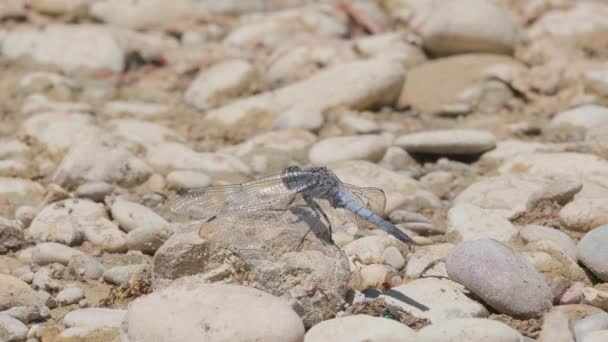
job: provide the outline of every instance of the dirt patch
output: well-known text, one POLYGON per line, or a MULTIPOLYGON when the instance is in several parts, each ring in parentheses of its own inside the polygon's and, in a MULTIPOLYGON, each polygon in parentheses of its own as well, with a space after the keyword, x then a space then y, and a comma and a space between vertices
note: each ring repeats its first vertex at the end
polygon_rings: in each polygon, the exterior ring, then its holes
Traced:
POLYGON ((116 286, 111 289, 108 295, 99 302, 99 307, 112 307, 118 305, 124 305, 137 298, 152 292, 152 287, 151 274, 149 268, 145 267, 135 273, 127 283, 116 286))
POLYGON ((559 212, 562 207, 558 204, 554 202, 548 201, 543 201, 536 206, 532 211, 525 213, 518 217, 511 220, 513 224, 520 225, 525 225, 532 224, 539 225, 561 229, 562 225, 559 216, 559 212))
POLYGON ((388 304, 382 299, 377 298, 370 301, 366 301, 354 304, 345 310, 345 316, 361 314, 377 317, 383 317, 388 319, 392 319, 406 325, 415 330, 419 330, 431 324, 430 320, 416 317, 405 311, 395 306, 388 304))
POLYGON ((542 325, 542 318, 533 318, 525 320, 520 320, 507 315, 501 314, 492 314, 489 318, 494 320, 499 321, 508 325, 519 332, 523 335, 532 338, 536 339, 539 335, 542 325))

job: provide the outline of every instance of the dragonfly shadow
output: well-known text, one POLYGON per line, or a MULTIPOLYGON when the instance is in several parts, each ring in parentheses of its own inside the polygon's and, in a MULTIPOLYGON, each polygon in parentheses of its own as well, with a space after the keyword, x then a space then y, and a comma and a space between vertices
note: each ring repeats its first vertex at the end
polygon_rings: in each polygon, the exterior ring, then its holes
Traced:
POLYGON ((427 311, 431 309, 427 306, 411 298, 398 291, 391 289, 386 289, 382 294, 393 298, 409 305, 416 308, 421 311, 427 311))
POLYGON ((331 244, 328 227, 323 223, 319 217, 316 217, 314 213, 308 207, 302 206, 289 206, 289 211, 298 218, 290 223, 297 223, 302 222, 306 223, 309 227, 309 229, 303 237, 300 245, 302 245, 309 233, 313 232, 318 239, 324 242, 331 244))

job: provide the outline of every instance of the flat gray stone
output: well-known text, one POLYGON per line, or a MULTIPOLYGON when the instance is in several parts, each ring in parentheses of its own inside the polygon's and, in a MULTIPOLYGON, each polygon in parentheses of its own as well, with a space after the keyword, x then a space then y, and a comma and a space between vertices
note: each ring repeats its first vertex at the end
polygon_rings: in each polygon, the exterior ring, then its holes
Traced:
POLYGON ((479 154, 493 149, 496 145, 496 137, 488 131, 474 130, 455 130, 442 130, 414 133, 405 135, 400 137, 395 140, 395 145, 399 146, 411 153, 424 153, 444 155, 470 155, 479 154))

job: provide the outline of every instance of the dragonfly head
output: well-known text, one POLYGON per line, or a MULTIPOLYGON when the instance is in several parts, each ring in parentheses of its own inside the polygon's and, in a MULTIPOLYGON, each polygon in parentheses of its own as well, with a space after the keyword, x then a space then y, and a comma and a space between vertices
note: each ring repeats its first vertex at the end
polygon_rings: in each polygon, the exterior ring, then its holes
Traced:
POLYGON ((307 169, 317 175, 321 180, 325 180, 334 179, 338 181, 339 183, 339 181, 336 175, 328 168, 324 166, 315 166, 307 169))

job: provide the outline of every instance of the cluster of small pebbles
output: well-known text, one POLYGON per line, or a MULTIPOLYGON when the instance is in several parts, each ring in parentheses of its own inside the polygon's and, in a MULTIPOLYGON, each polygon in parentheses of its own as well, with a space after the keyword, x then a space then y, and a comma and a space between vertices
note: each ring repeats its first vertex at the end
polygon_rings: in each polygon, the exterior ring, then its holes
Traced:
POLYGON ((510 1, 506 0, 222 0, 2 0, 0 10, 0 342, 325 341, 608 342, 608 2, 565 0, 510 1), (383 189, 387 198, 383 216, 416 240, 414 248, 323 203, 332 223, 334 244, 329 242, 325 222, 303 219, 296 209, 257 215, 227 216, 205 223, 170 213, 169 204, 180 190, 242 182, 278 172, 291 165, 325 165, 346 183, 383 189))

